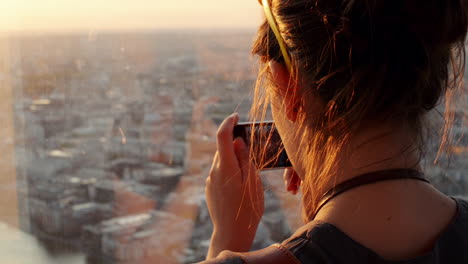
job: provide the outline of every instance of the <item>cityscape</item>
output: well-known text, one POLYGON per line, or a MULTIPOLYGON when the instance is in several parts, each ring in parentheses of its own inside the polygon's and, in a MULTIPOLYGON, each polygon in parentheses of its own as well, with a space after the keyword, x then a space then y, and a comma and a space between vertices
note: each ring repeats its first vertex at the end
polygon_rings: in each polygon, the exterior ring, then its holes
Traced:
MULTIPOLYGON (((225 117, 236 111, 246 122, 251 102, 251 91, 255 83, 257 70, 256 61, 249 54, 255 31, 231 31, 108 33, 57 35, 22 35, 0 38, 1 42, 8 42, 9 72, 0 72, 0 77, 9 76, 13 93, 14 120, 18 207, 21 230, 38 241, 38 245, 53 257, 64 253, 73 255, 75 263, 91 264, 134 263, 193 263, 203 260, 207 252, 212 228, 205 201, 204 186, 216 148, 215 136, 217 127, 225 117)), ((301 223, 300 198, 288 195, 284 190, 281 170, 263 174, 265 186, 265 212, 254 243, 255 250, 287 238, 301 223)), ((466 136, 466 109, 449 109, 455 114, 454 143, 449 146, 450 156, 441 156, 437 165, 430 154, 424 162, 428 176, 437 188, 450 195, 468 197, 468 140, 466 136)), ((438 138, 428 145, 428 153, 437 153, 438 138)), ((434 126, 440 129, 441 121, 434 117, 434 126)), ((465 92, 464 103, 468 102, 468 96, 465 92)))

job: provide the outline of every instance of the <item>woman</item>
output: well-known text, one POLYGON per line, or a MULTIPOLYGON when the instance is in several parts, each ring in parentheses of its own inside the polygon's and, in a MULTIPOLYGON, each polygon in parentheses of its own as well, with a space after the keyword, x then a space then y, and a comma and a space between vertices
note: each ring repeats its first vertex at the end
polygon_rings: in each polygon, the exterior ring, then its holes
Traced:
POLYGON ((253 50, 263 64, 255 94, 253 114, 262 113, 262 106, 270 106, 275 123, 293 167, 285 173, 286 189, 294 194, 301 187, 305 225, 286 241, 264 250, 242 254, 249 251, 263 210, 263 191, 256 167, 250 162, 248 146, 241 139, 232 137, 232 130, 239 117, 235 114, 227 118, 218 130, 218 149, 206 184, 207 202, 214 228, 206 263, 397 263, 468 263, 468 203, 442 194, 426 181, 419 165, 423 152, 425 117, 446 94, 446 102, 450 103, 460 85, 464 62, 464 44, 467 27, 468 2, 464 0, 298 0, 290 1, 262 0, 267 20, 260 28, 253 50))

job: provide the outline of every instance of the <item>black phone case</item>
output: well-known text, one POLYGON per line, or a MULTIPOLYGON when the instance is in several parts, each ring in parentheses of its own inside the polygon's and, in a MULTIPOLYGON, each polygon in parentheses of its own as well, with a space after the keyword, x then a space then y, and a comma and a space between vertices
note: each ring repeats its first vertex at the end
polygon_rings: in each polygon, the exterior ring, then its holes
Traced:
MULTIPOLYGON (((266 148, 264 152, 266 156, 262 165, 262 170, 275 169, 279 169, 288 167, 292 167, 285 149, 282 145, 281 139, 272 122, 254 123, 247 122, 245 123, 240 123, 234 127, 233 134, 235 138, 240 137, 250 146, 251 135, 252 127, 255 127, 255 144, 263 144, 267 143, 265 139, 269 138, 268 145, 264 146, 266 148), (262 130, 263 134, 264 135, 260 134, 260 130, 262 130), (282 151, 278 154, 280 150, 282 151)), ((255 151, 260 149, 258 145, 251 148, 255 151)), ((256 160, 260 160, 261 157, 256 157, 256 160)), ((261 154, 256 154, 258 156, 261 154)))

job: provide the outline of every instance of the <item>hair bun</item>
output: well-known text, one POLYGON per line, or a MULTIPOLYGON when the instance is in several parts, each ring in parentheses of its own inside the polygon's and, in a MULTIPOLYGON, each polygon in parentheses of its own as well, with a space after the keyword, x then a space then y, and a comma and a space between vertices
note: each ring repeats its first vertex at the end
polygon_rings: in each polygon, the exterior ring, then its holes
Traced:
POLYGON ((409 29, 419 35, 424 41, 435 44, 452 44, 465 39, 467 30, 467 19, 468 7, 467 0, 403 0, 400 2, 403 6, 402 10, 408 23, 409 29))

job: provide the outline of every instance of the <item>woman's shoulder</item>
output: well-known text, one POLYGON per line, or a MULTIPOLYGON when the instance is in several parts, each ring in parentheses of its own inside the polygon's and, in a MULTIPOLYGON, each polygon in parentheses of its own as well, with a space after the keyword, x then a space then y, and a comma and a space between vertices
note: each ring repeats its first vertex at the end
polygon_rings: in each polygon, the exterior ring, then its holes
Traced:
MULTIPOLYGON (((451 198, 456 202, 457 210, 456 214, 452 221, 445 231, 441 236, 438 242, 439 243, 444 241, 444 239, 454 237, 458 239, 464 239, 468 244, 468 200, 461 198, 455 198, 451 198)), ((464 247, 468 247, 467 243, 464 247)))
MULTIPOLYGON (((312 263, 327 263, 324 258, 326 255, 321 248, 310 239, 311 236, 318 236, 318 234, 313 234, 310 232, 316 233, 323 229, 328 229, 329 227, 318 221, 313 221, 298 229, 291 237, 279 244, 275 244, 267 248, 256 251, 245 253, 241 253, 228 251, 224 251, 216 258, 208 261, 200 262, 203 264, 242 264, 246 263, 277 264, 289 264, 312 263)), ((327 231, 323 230, 327 237, 328 236, 327 231)))
POLYGON ((456 202, 458 207, 459 213, 460 216, 465 218, 468 217, 468 197, 464 197, 466 198, 451 198, 454 199, 456 202))
MULTIPOLYGON (((468 247, 468 200, 460 198, 451 198, 456 201, 457 207, 457 212, 455 217, 451 223, 440 237, 437 242, 437 248, 441 248, 447 251, 453 251, 460 250, 467 251, 468 247)), ((468 264, 468 251, 466 258, 468 264)))
POLYGON ((284 247, 280 244, 274 244, 269 247, 259 250, 251 252, 243 253, 239 253, 228 251, 224 251, 215 259, 203 262, 203 264, 242 264, 246 263, 251 264, 251 263, 262 264, 301 264, 289 250, 284 247))
MULTIPOLYGON (((272 246, 262 250, 245 253, 239 253, 228 251, 224 251, 215 259, 201 263, 206 264, 233 264, 256 263, 268 264, 269 263, 282 263, 277 261, 269 262, 272 259, 277 259, 282 250, 284 255, 290 256, 287 263, 376 263, 388 264, 396 262, 387 261, 371 250, 360 244, 355 241, 338 228, 329 223, 321 221, 312 221, 298 229, 292 236, 280 244, 276 244, 272 246)), ((457 204, 457 213, 454 219, 437 241, 433 251, 424 256, 409 260, 404 263, 434 263, 433 261, 437 259, 443 262, 439 263, 468 263, 468 201, 464 199, 454 198, 457 204)))
POLYGON ((301 227, 290 237, 280 244, 276 244, 261 250, 245 253, 240 253, 228 251, 224 251, 216 258, 208 261, 200 262, 203 264, 233 264, 256 263, 267 264, 271 263, 280 264, 321 263, 325 264, 338 263, 361 263, 358 260, 369 256, 364 256, 367 252, 353 248, 355 244, 342 232, 331 224, 321 221, 313 221, 301 227), (278 261, 279 256, 283 257, 283 262, 278 261), (361 256, 357 255, 361 252, 361 256))

